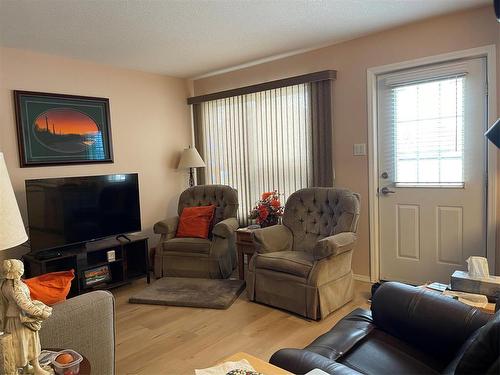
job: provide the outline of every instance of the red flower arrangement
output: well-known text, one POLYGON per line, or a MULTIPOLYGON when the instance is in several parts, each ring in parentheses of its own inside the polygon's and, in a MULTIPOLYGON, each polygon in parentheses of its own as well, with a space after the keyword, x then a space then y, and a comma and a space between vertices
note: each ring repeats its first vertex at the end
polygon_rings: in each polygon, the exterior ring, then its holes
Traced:
POLYGON ((249 217, 252 219, 256 219, 256 222, 262 226, 260 227, 265 227, 278 224, 279 217, 283 215, 283 208, 281 205, 279 198, 279 194, 276 190, 271 192, 266 192, 262 194, 261 199, 257 203, 250 213, 249 217))

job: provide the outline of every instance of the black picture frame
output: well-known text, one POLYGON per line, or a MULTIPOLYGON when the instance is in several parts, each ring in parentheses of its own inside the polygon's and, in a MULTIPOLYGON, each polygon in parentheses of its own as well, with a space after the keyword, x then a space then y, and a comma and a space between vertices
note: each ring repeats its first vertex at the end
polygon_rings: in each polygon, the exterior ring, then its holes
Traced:
POLYGON ((21 167, 32 167, 77 164, 100 163, 113 163, 113 155, 110 118, 109 99, 104 98, 51 93, 13 90, 15 108, 20 162, 21 167))

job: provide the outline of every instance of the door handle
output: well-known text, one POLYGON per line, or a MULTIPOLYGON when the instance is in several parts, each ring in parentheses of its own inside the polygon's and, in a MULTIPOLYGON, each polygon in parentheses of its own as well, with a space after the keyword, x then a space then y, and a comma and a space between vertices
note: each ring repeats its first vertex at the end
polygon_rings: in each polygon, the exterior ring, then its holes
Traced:
POLYGON ((392 194, 396 193, 396 192, 391 190, 387 187, 383 187, 380 191, 383 195, 392 194))

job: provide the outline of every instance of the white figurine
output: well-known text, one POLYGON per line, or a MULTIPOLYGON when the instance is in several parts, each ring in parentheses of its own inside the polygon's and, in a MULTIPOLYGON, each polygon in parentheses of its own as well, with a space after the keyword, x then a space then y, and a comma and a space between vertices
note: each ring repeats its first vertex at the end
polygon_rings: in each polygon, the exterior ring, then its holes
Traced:
POLYGON ((30 292, 28 286, 20 279, 24 272, 24 264, 19 260, 12 259, 3 261, 3 279, 0 284, 1 306, 0 313, 2 329, 5 333, 10 333, 12 336, 13 353, 17 368, 23 368, 25 373, 34 371, 34 375, 47 375, 50 373, 41 368, 38 360, 41 350, 39 335, 38 331, 40 330, 42 321, 48 318, 52 312, 52 308, 39 301, 32 301, 30 297, 30 292))

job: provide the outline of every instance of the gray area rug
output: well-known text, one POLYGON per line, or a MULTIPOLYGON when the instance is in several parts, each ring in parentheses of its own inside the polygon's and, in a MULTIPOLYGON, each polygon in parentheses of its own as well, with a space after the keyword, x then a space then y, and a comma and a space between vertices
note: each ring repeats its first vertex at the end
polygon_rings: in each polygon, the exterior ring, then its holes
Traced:
POLYGON ((164 277, 154 282, 149 286, 129 299, 129 303, 180 306, 219 309, 227 309, 236 299, 245 287, 245 280, 211 279, 187 278, 164 277))

